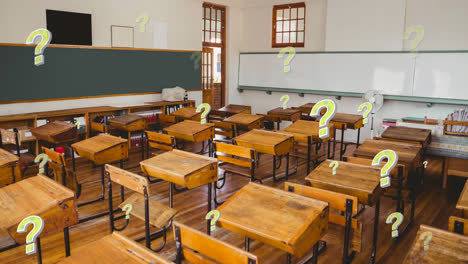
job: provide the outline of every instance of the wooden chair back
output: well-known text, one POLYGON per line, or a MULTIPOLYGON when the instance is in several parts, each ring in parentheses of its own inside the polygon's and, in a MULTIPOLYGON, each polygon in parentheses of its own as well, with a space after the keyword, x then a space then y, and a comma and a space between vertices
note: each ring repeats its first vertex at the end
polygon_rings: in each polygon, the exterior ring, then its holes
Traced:
POLYGON ((122 186, 144 195, 144 190, 146 189, 149 195, 149 185, 148 180, 144 177, 139 175, 119 168, 112 165, 106 164, 105 166, 105 170, 110 180, 117 183, 122 186))
POLYGON ((172 125, 176 123, 177 123, 177 121, 176 116, 163 114, 158 114, 158 123, 163 127, 171 126, 172 125))
POLYGON ((212 121, 212 122, 214 125, 215 129, 214 131, 215 135, 219 135, 224 136, 229 138, 233 138, 237 136, 238 135, 238 131, 237 126, 235 123, 231 123, 220 121, 212 121))
POLYGON ((214 150, 215 156, 219 161, 228 163, 236 165, 243 167, 251 168, 255 168, 256 155, 256 151, 253 149, 240 146, 223 143, 219 142, 214 142, 214 150), (217 154, 220 153, 221 155, 217 154))
POLYGON ((147 140, 147 146, 151 148, 155 148, 157 149, 171 151, 175 148, 176 142, 175 137, 168 135, 156 132, 149 131, 145 131, 147 140))
POLYGON ((79 197, 81 193, 81 185, 78 183, 76 174, 72 169, 67 168, 66 164, 66 160, 63 155, 52 150, 44 147, 42 147, 42 152, 46 154, 49 160, 47 166, 53 171, 54 175, 54 179, 55 181, 72 190, 76 193, 77 197, 79 197))
POLYGON ((454 216, 450 216, 449 219, 449 225, 448 230, 452 232, 458 233, 464 235, 468 235, 468 219, 463 218, 454 216))
POLYGON ((329 222, 353 229, 353 236, 351 240, 351 248, 353 251, 360 252, 361 248, 362 234, 362 223, 358 222, 356 218, 350 218, 358 213, 358 201, 357 197, 312 187, 306 186, 299 184, 289 182, 285 182, 285 191, 291 192, 312 198, 328 202, 330 210, 329 213, 329 222), (345 215, 342 215, 341 212, 345 212, 345 215))
POLYGON ((231 264, 254 264, 258 263, 257 257, 250 253, 226 243, 213 237, 175 221, 173 223, 174 237, 176 241, 177 251, 176 264, 181 263, 182 257, 191 263, 200 264, 216 263, 231 264))

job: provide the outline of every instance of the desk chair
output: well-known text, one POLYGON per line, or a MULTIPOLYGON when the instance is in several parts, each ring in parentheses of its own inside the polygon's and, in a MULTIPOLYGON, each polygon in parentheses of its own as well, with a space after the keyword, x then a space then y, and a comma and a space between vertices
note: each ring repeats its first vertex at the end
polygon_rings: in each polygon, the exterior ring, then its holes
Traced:
POLYGON ((256 114, 259 115, 264 116, 264 126, 266 130, 274 130, 275 128, 275 122, 276 124, 276 129, 279 130, 280 130, 281 117, 269 115, 261 114, 256 114))
POLYGON ((160 131, 161 130, 166 127, 170 126, 178 122, 176 116, 163 114, 158 114, 158 123, 160 127, 160 131))
POLYGON ((35 164, 34 160, 35 158, 36 157, 32 154, 28 153, 20 153, 20 147, 22 143, 21 141, 21 137, 19 135, 18 129, 14 128, 13 127, 13 131, 10 131, 6 129, 1 129, 0 127, 0 148, 4 148, 4 144, 7 145, 13 145, 16 150, 16 154, 19 158, 20 165, 24 163, 25 168, 21 171, 21 175, 18 175, 18 177, 22 177, 29 166, 31 166, 35 164))
POLYGON ((76 195, 76 199, 80 198, 81 192, 81 184, 79 184, 77 180, 76 174, 72 169, 67 168, 66 163, 65 157, 63 155, 52 150, 44 147, 42 147, 42 151, 48 156, 49 160, 47 166, 53 171, 54 175, 54 180, 59 183, 68 188, 74 191, 76 195))
POLYGON ((256 156, 257 152, 253 149, 235 145, 227 144, 219 142, 214 142, 214 157, 218 159, 220 163, 219 168, 224 170, 223 178, 217 180, 223 180, 222 186, 218 186, 216 182, 215 187, 214 199, 216 206, 222 204, 222 202, 218 202, 217 199, 216 189, 222 189, 226 181, 226 174, 228 173, 235 174, 241 176, 250 178, 250 182, 260 181, 258 182, 262 183, 261 179, 255 179, 256 156))
POLYGON ((449 219, 449 224, 448 229, 449 231, 464 235, 468 235, 468 219, 463 218, 454 216, 450 216, 449 219))
MULTIPOLYGON (((358 201, 357 197, 306 186, 289 182, 285 182, 285 190, 291 192, 312 198, 328 202, 330 209, 335 209, 329 211, 329 222, 346 227, 345 228, 342 263, 350 263, 354 257, 355 253, 361 251, 362 233, 362 224, 354 218, 352 217, 358 213, 358 201), (335 212, 344 212, 344 215, 340 214, 335 212), (353 230, 352 237, 351 234, 351 230, 353 230), (347 253, 351 250, 350 254, 347 253)), ((320 241, 321 242, 320 252, 326 248, 326 242, 320 241)))
POLYGON ((135 240, 137 241, 146 240, 146 247, 158 253, 166 245, 166 233, 171 220, 177 211, 169 207, 159 203, 149 198, 149 183, 146 178, 111 165, 106 164, 105 169, 108 180, 109 211, 110 231, 111 234, 115 230, 121 231, 129 224, 129 218, 123 227, 118 229, 114 225, 114 221, 112 197, 112 182, 119 184, 121 188, 125 187, 136 192, 119 205, 121 209, 127 204, 131 204, 133 208, 130 214, 135 217, 145 222, 145 236, 144 236, 135 240), (151 241, 163 235, 163 241, 160 247, 155 250, 151 248, 151 241), (160 229, 160 230, 150 235, 150 224, 160 229))
POLYGON ((231 123, 219 121, 212 121, 210 122, 214 124, 215 130, 214 129, 215 137, 214 142, 232 143, 232 139, 237 136, 238 136, 238 129, 236 124, 235 123, 231 123), (217 138, 216 139, 216 135, 222 136, 226 138, 227 139, 217 138))
MULTIPOLYGON (((171 151, 176 148, 176 140, 173 136, 155 132, 149 131, 145 131, 146 137, 146 159, 150 158, 149 157, 149 152, 150 148, 152 149, 156 149, 159 151, 151 154, 153 155, 153 156, 161 154, 166 151, 171 151)), ((155 183, 161 181, 160 179, 155 180, 151 180, 149 175, 147 178, 150 183, 155 183)))
POLYGON ((254 264, 258 263, 257 257, 250 253, 235 247, 229 244, 212 237, 178 222, 174 221, 173 226, 174 236, 176 243, 176 263, 180 264, 184 258, 189 263, 203 264, 208 263, 241 264, 254 264))

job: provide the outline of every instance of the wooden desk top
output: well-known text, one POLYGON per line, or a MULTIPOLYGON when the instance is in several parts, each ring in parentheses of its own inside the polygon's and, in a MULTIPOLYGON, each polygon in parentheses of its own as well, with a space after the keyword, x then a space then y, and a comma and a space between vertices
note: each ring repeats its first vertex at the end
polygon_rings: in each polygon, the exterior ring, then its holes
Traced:
POLYGON ((413 128, 409 127, 397 126, 389 127, 385 130, 381 136, 383 138, 396 139, 398 140, 413 141, 421 143, 425 147, 430 144, 431 138, 431 130, 427 129, 413 128))
MULTIPOLYGON (((312 109, 315 105, 317 103, 307 103, 303 105, 302 105, 299 107, 302 113, 305 113, 309 115, 312 109)), ((325 111, 323 114, 326 113, 325 111)))
POLYGON ((422 148, 420 145, 416 144, 400 142, 383 140, 378 140, 366 139, 353 153, 354 156, 360 156, 368 158, 373 159, 376 154, 383 150, 388 149, 395 151, 398 155, 399 162, 414 165, 419 162, 422 157, 422 148))
POLYGON ((82 247, 73 250, 72 255, 57 263, 70 264, 81 263, 86 264, 90 263, 111 264, 117 263, 140 264, 144 263, 165 264, 173 263, 154 252, 115 231, 113 234, 104 237, 96 241, 94 241, 82 247))
POLYGON ((220 213, 220 218, 216 224, 239 234, 245 235, 252 239, 257 240, 288 252, 300 257, 310 249, 328 231, 328 214, 329 212, 328 203, 318 200, 277 189, 254 183, 249 183, 232 196, 223 204, 217 209, 220 213))
POLYGON ((462 193, 461 193, 457 203, 456 205, 456 209, 465 210, 463 211, 468 211, 468 182, 466 182, 463 189, 462 193))
POLYGON ((230 104, 216 110, 218 111, 225 112, 230 114, 234 114, 243 113, 250 114, 251 112, 251 106, 244 105, 230 104))
POLYGON ((109 149, 122 143, 127 143, 127 140, 122 138, 117 137, 106 134, 102 134, 97 136, 72 144, 72 148, 82 150, 91 153, 98 153, 109 149))
POLYGON ((108 120, 109 123, 118 123, 124 125, 126 125, 134 122, 139 120, 146 119, 144 118, 146 117, 137 115, 131 114, 127 114, 129 115, 124 115, 118 116, 114 118, 108 120))
POLYGON ((346 124, 346 128, 355 129, 359 129, 357 128, 363 127, 363 119, 362 115, 349 114, 341 113, 336 113, 332 120, 329 122, 337 124, 335 125, 336 129, 340 129, 341 127, 339 124, 343 123, 346 124))
POLYGON ((214 126, 214 124, 210 123, 203 124, 203 125, 199 122, 197 121, 185 120, 183 121, 175 124, 163 129, 165 131, 169 133, 179 133, 183 134, 194 135, 208 129, 212 129, 214 126))
POLYGON ((164 180, 192 188, 217 180, 217 175, 215 175, 208 175, 207 170, 216 170, 216 174, 217 174, 217 167, 218 161, 217 159, 188 152, 179 150, 172 150, 174 151, 169 151, 146 160, 140 162, 141 167, 143 172, 153 177, 159 178, 164 180), (197 179, 186 179, 187 177, 195 175, 197 179), (193 180, 198 182, 195 183, 189 182, 193 180))
POLYGON ((196 112, 196 108, 194 107, 184 107, 170 114, 180 118, 187 119, 191 119, 197 115, 201 115, 202 112, 198 113, 196 112))
POLYGON ((73 141, 77 139, 77 129, 76 125, 67 122, 59 121, 54 121, 40 127, 34 128, 29 131, 38 139, 53 143, 61 143, 73 141))
POLYGON ((290 115, 288 116, 295 114, 302 111, 299 110, 290 108, 284 109, 282 107, 278 107, 268 111, 267 114, 287 115, 290 115))
POLYGON ((373 205, 379 196, 383 193, 380 184, 380 168, 341 161, 340 162, 335 175, 332 174, 332 170, 329 166, 332 160, 325 160, 308 175, 305 179, 314 187, 350 195, 358 197, 360 203, 368 205, 373 205))
POLYGON ((302 120, 298 120, 283 130, 286 132, 303 134, 309 136, 311 136, 313 140, 327 141, 328 140, 333 137, 334 133, 333 124, 328 124, 329 130, 329 136, 328 138, 320 139, 319 136, 319 122, 310 121, 302 120))
POLYGON ((253 148, 260 152, 273 155, 281 155, 291 152, 293 147, 294 136, 292 135, 263 130, 254 129, 232 139, 239 145, 247 147, 253 148), (279 151, 281 153, 276 153, 279 151))
POLYGON ((409 264, 434 263, 455 264, 468 263, 468 236, 461 235, 456 233, 424 225, 420 225, 419 231, 418 231, 409 252, 405 258, 404 263, 409 264), (428 231, 432 233, 432 239, 429 243, 429 248, 426 252, 424 249, 424 240, 420 240, 421 234, 428 231))
POLYGON ((0 148, 0 167, 9 166, 17 163, 19 160, 18 156, 13 154, 8 151, 4 149, 0 148))
POLYGON ((240 114, 236 114, 224 119, 223 121, 226 122, 235 123, 241 125, 247 126, 265 117, 258 115, 254 115, 242 113, 238 113, 240 114))
POLYGON ((18 224, 26 217, 34 215, 40 216, 45 222, 43 230, 39 236, 52 232, 59 231, 65 227, 78 223, 78 215, 75 202, 75 193, 69 189, 43 175, 36 175, 38 176, 28 178, 10 185, 0 188, 0 210, 3 214, 0 218, 0 230, 7 230, 11 237, 20 244, 24 243, 27 233, 17 233, 16 230, 18 224))

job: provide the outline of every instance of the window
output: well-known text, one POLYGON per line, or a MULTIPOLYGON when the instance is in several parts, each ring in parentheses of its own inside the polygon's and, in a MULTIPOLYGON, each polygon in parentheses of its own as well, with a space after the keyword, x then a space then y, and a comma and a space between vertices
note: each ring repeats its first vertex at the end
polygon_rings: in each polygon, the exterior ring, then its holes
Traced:
POLYGON ((273 7, 272 40, 272 47, 285 47, 289 46, 296 47, 304 47, 305 31, 305 3, 303 2, 301 3, 297 3, 281 5, 277 5, 273 7))
POLYGON ((210 45, 217 46, 222 44, 222 42, 224 30, 222 30, 222 26, 224 23, 224 12, 223 7, 217 6, 213 4, 204 3, 203 8, 203 25, 202 38, 204 45, 210 45))

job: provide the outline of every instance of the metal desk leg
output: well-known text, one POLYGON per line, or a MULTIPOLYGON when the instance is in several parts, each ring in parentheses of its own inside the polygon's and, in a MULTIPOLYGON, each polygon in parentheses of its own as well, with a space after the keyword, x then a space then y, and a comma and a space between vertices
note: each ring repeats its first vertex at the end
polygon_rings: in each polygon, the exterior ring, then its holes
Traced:
POLYGON ((287 153, 286 156, 286 173, 285 177, 286 181, 288 181, 289 171, 289 161, 290 153, 287 153))
POLYGON ((277 156, 273 155, 273 178, 275 182, 276 180, 276 157, 277 156))
MULTIPOLYGON (((101 167, 101 195, 96 199, 91 201, 85 202, 81 204, 78 204, 78 207, 86 205, 100 201, 105 199, 105 188, 104 173, 105 169, 103 164, 101 167)), ((91 219, 86 219, 89 220, 91 219)), ((85 220, 80 220, 83 221, 85 220)))
POLYGON ((36 238, 36 248, 37 260, 38 264, 42 264, 42 256, 41 251, 40 238, 38 238, 40 237, 36 238))
POLYGON ((169 191, 169 204, 170 208, 173 208, 173 190, 175 186, 174 187, 174 183, 170 182, 169 191))
POLYGON ((344 139, 345 127, 344 129, 345 125, 343 124, 342 123, 341 132, 341 136, 340 151, 340 159, 338 160, 342 161, 342 157, 344 153, 343 152, 343 143, 344 139))
POLYGON ((331 143, 329 139, 328 141, 328 149, 327 158, 330 159, 331 157, 330 158, 331 143))
POLYGON ((76 169, 75 164, 75 154, 73 149, 70 145, 71 150, 72 160, 72 164, 73 172, 77 171, 74 169, 76 169))
POLYGON ((69 229, 70 228, 66 227, 63 229, 64 237, 64 241, 65 247, 66 257, 70 256, 70 250, 69 233, 69 229))
POLYGON ((375 210, 374 223, 373 244, 372 251, 370 259, 370 262, 371 264, 375 263, 377 247, 378 231, 379 218, 380 204, 380 198, 376 201, 375 210))
POLYGON ((356 144, 356 148, 359 147, 360 133, 360 128, 358 128, 358 131, 356 144))
POLYGON ((312 264, 317 264, 319 249, 318 251, 320 241, 316 243, 313 247, 313 253, 312 264))
POLYGON ((311 143, 311 138, 312 137, 308 136, 307 155, 307 176, 310 172, 310 161, 311 151, 311 147, 312 141, 311 143))
POLYGON ((291 254, 289 253, 287 253, 287 257, 286 262, 287 264, 291 264, 291 254))
POLYGON ((145 158, 145 150, 144 145, 145 147, 144 138, 144 131, 143 129, 141 136, 141 146, 142 150, 141 152, 142 156, 142 160, 146 159, 145 158))
MULTIPOLYGON (((207 212, 207 213, 211 211, 212 192, 212 184, 211 182, 207 184, 208 191, 207 212)), ((207 234, 210 235, 211 233, 211 219, 205 221, 207 221, 207 234)), ((215 190, 216 192, 216 189, 215 190)))
POLYGON ((333 159, 335 158, 335 154, 336 140, 336 129, 334 129, 334 133, 333 144, 333 150, 331 158, 333 159))
POLYGON ((250 240, 246 235, 245 240, 245 251, 249 252, 250 248, 250 240))

